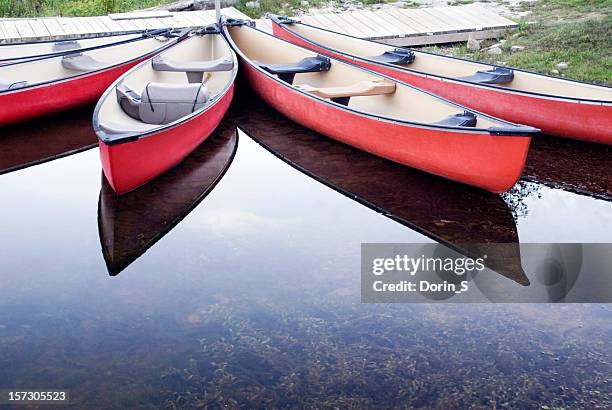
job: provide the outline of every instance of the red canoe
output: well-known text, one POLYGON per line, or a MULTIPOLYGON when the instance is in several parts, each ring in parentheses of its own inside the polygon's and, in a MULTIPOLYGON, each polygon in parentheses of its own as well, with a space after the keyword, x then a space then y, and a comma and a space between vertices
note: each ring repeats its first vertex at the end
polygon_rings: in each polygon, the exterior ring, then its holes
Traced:
POLYGON ((384 76, 310 52, 235 20, 227 20, 224 28, 226 36, 242 61, 242 70, 251 86, 266 102, 291 119, 322 134, 382 157, 460 182, 480 187, 493 192, 502 192, 512 187, 521 174, 530 144, 530 136, 540 131, 531 127, 519 126, 478 113, 469 112, 463 107, 384 76))
POLYGON ((69 54, 33 60, 0 66, 0 127, 95 102, 116 79, 136 64, 151 57, 185 37, 187 31, 175 36, 168 30, 164 35, 143 38, 137 41, 124 42, 117 45, 94 49, 83 53, 76 52, 69 54))
POLYGON ((93 120, 95 130, 98 136, 102 164, 105 176, 116 193, 123 194, 141 186, 171 168, 182 160, 209 136, 218 125, 226 112, 233 97, 234 81, 238 67, 235 55, 219 31, 215 27, 209 28, 174 46, 149 61, 143 62, 116 81, 104 94, 95 108, 93 120))
POLYGON ((272 17, 273 32, 278 37, 320 53, 353 63, 408 83, 474 109, 512 122, 531 125, 550 135, 612 145, 612 88, 563 79, 520 70, 494 66, 442 55, 394 47, 315 27, 283 17, 272 17))
POLYGON ((126 42, 137 41, 143 38, 143 36, 153 36, 161 34, 169 29, 164 29, 140 33, 125 34, 83 38, 69 38, 61 40, 28 42, 15 44, 0 44, 0 65, 41 58, 61 55, 76 51, 82 52, 126 42))

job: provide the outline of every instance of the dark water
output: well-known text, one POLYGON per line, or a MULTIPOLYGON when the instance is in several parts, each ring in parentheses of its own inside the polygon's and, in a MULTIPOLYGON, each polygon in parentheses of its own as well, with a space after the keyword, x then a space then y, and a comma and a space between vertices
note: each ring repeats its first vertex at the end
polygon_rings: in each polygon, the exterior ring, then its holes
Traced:
MULTIPOLYGON (((439 242, 460 247, 463 242, 611 242, 612 222, 609 148, 543 138, 534 143, 524 181, 502 198, 391 164, 320 137, 284 119, 257 100, 241 97, 221 129, 176 169, 142 189, 117 200, 102 178, 97 149, 0 175, 0 388, 69 388, 74 408, 171 407, 355 407, 492 408, 537 408, 543 405, 578 408, 612 407, 612 307, 603 304, 535 305, 368 305, 359 303, 359 255, 361 242, 439 242), (555 153, 561 146, 568 154, 555 153)), ((0 169, 8 171, 96 143, 86 126, 90 114, 86 110, 32 126, 1 131, 0 169)), ((526 290, 525 278, 534 284, 533 272, 509 270, 498 279, 509 287, 526 290)))

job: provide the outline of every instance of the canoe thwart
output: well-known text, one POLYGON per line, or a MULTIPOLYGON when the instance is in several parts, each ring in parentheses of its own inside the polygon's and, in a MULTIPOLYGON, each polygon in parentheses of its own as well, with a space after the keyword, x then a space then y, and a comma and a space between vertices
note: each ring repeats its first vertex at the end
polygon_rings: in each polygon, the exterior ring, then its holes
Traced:
POLYGON ((344 105, 348 105, 349 97, 364 96, 368 96, 390 94, 395 93, 396 83, 386 80, 365 80, 349 86, 329 87, 325 88, 315 87, 306 84, 296 85, 296 88, 306 92, 323 98, 327 98, 344 105))
POLYGON ((62 66, 66 69, 75 71, 86 72, 94 71, 104 69, 108 64, 96 60, 90 56, 78 53, 80 54, 70 54, 63 57, 61 61, 62 66))
POLYGON ((477 118, 476 114, 468 111, 464 111, 463 113, 454 114, 449 116, 442 120, 434 123, 438 125, 443 125, 457 127, 457 126, 462 127, 475 127, 477 123, 477 118))
POLYGON ((66 51, 77 50, 81 48, 81 46, 78 42, 78 41, 73 40, 70 40, 66 41, 62 41, 54 43, 53 47, 53 51, 56 52, 62 52, 66 51))
POLYGON ((154 71, 185 72, 190 83, 199 83, 203 82, 203 74, 206 73, 224 71, 231 71, 234 67, 233 60, 229 57, 222 57, 216 60, 204 61, 193 61, 189 62, 179 61, 174 61, 158 56, 152 59, 152 67, 154 71))
POLYGON ((470 76, 460 77, 457 79, 471 82, 483 84, 503 84, 511 82, 514 78, 514 74, 513 70, 501 67, 497 67, 492 70, 481 70, 470 76))
POLYGON ((307 57, 298 62, 287 64, 260 64, 260 67, 266 71, 272 74, 278 75, 279 78, 289 84, 292 84, 295 74, 299 73, 303 73, 327 71, 331 68, 331 62, 329 58, 318 54, 316 57, 307 57))
POLYGON ((371 59, 376 61, 385 63, 398 65, 409 64, 413 62, 415 58, 414 52, 410 50, 402 48, 397 48, 392 51, 386 51, 380 55, 369 57, 371 59))

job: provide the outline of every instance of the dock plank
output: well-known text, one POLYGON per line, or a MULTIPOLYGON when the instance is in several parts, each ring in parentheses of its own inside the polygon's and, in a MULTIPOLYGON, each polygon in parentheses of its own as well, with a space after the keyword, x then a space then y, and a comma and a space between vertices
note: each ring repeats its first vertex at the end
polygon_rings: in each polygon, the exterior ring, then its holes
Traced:
POLYGON ((325 28, 334 31, 345 33, 347 33, 342 24, 336 21, 333 14, 322 14, 320 15, 316 15, 308 16, 309 22, 304 21, 309 24, 325 28))
POLYGON ((93 28, 85 21, 83 21, 83 17, 77 17, 72 20, 74 24, 75 28, 77 31, 78 36, 85 36, 89 34, 93 33, 93 28))
POLYGON ((20 39, 21 37, 15 25, 15 22, 10 20, 5 22, 3 27, 6 37, 7 40, 11 41, 16 39, 20 39))
POLYGON ((106 16, 99 16, 99 21, 107 27, 110 32, 115 33, 121 33, 123 32, 123 28, 120 24, 106 16))
POLYGON ((169 27, 162 23, 162 19, 152 18, 142 19, 143 22, 146 26, 148 30, 149 30, 161 29, 169 27))
POLYGON ((356 29, 364 33, 366 38, 372 38, 377 36, 377 31, 369 25, 364 23, 354 16, 354 12, 347 13, 341 14, 341 18, 351 25, 356 29))
POLYGON ((376 13, 380 16, 380 18, 399 28, 402 35, 400 37, 409 35, 414 34, 420 31, 412 25, 410 25, 390 13, 386 12, 392 8, 383 8, 376 13))
POLYGON ((305 16, 301 19, 306 23, 315 26, 323 28, 329 28, 334 31, 337 31, 351 35, 359 37, 364 37, 366 34, 354 28, 349 24, 345 22, 341 19, 336 18, 337 15, 333 14, 318 14, 320 15, 305 16))
POLYGON ((427 33, 445 33, 453 30, 452 26, 433 16, 425 9, 417 9, 405 10, 401 9, 400 12, 405 14, 409 14, 413 20, 417 20, 423 23, 427 28, 427 33))
POLYGON ((398 34, 389 31, 388 26, 382 25, 370 18, 362 11, 357 11, 355 12, 351 12, 349 15, 361 23, 363 28, 367 27, 370 31, 369 38, 377 38, 381 37, 394 36, 398 34))
POLYGON ((495 27, 501 27, 510 26, 517 27, 518 24, 502 16, 501 16, 486 8, 478 5, 469 5, 473 7, 463 9, 464 12, 477 17, 486 22, 488 20, 495 24, 495 27))
POLYGON ((31 27, 28 20, 24 19, 25 20, 19 20, 15 21, 15 26, 21 37, 27 37, 31 38, 35 37, 34 32, 31 27))
POLYGON ((458 13, 458 11, 448 9, 447 7, 436 7, 431 9, 431 12, 435 13, 442 18, 452 26, 454 31, 463 31, 475 28, 474 23, 470 21, 463 16, 458 13))
POLYGON ((47 39, 51 36, 50 35, 49 31, 41 20, 37 19, 34 19, 30 20, 30 25, 33 31, 34 35, 35 38, 42 39, 47 39))
POLYGON ((425 35, 431 28, 418 20, 414 19, 412 15, 406 13, 402 13, 399 8, 386 8, 381 11, 391 16, 394 20, 391 21, 397 21, 404 25, 408 27, 413 28, 413 33, 407 33, 410 34, 416 34, 425 35))
POLYGON ((113 13, 108 15, 111 19, 116 21, 121 20, 133 20, 137 19, 158 18, 163 18, 172 17, 174 13, 172 13, 167 10, 155 10, 153 11, 141 11, 137 12, 117 13, 113 13))
POLYGON ((41 19, 41 21, 45 26, 48 31, 51 38, 58 38, 62 37, 65 33, 60 24, 59 23, 57 18, 44 18, 46 19, 41 19))
POLYGON ((422 8, 421 11, 428 16, 428 18, 440 27, 443 27, 445 32, 452 32, 458 30, 456 23, 454 21, 450 21, 443 15, 430 8, 422 8))
POLYGON ((78 29, 77 29, 73 18, 58 18, 58 22, 63 31, 65 36, 78 36, 78 29))
MULTIPOLYGON (((487 25, 487 22, 470 12, 465 10, 464 8, 459 8, 456 10, 449 10, 449 12, 453 12, 453 14, 462 20, 466 22, 472 30, 479 31, 485 29, 487 25)), ((491 25, 490 21, 488 25, 491 25)))
POLYGON ((305 23, 314 26, 325 28, 330 30, 344 33, 348 33, 344 27, 340 25, 331 18, 328 18, 329 15, 325 14, 318 15, 314 15, 304 16, 300 19, 305 23))
POLYGON ((368 10, 363 12, 364 17, 370 19, 374 22, 379 26, 384 28, 386 33, 389 33, 388 36, 399 36, 407 34, 404 29, 398 25, 395 24, 391 19, 387 19, 383 18, 381 13, 377 13, 368 10))

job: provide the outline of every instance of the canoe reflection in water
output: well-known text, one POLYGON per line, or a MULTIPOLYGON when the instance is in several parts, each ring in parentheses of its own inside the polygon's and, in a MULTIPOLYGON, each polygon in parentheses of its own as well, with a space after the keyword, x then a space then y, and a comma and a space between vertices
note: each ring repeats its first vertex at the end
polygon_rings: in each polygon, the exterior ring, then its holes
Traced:
POLYGON ((117 275, 172 229, 204 199, 222 177, 234 158, 237 147, 237 137, 236 128, 232 119, 226 118, 210 137, 177 166, 144 186, 122 196, 118 197, 103 176, 98 208, 98 226, 103 255, 110 275, 117 275))
POLYGON ((296 168, 349 197, 467 256, 488 255, 486 266, 500 274, 522 285, 528 285, 529 281, 522 269, 517 229, 511 210, 500 196, 478 189, 427 174, 375 156, 322 136, 295 123, 270 108, 261 100, 249 91, 243 90, 239 96, 240 106, 235 114, 238 127, 274 154, 296 168), (499 243, 511 244, 507 246, 486 246, 499 243))
POLYGON ((77 153, 97 146, 97 137, 91 125, 93 106, 81 108, 25 124, 21 124, 2 128, 0 134, 0 175, 77 153))
POLYGON ((533 139, 528 156, 522 179, 535 182, 555 188, 612 202, 612 175, 610 171, 612 154, 612 146, 560 139, 542 135, 538 138, 533 139))

